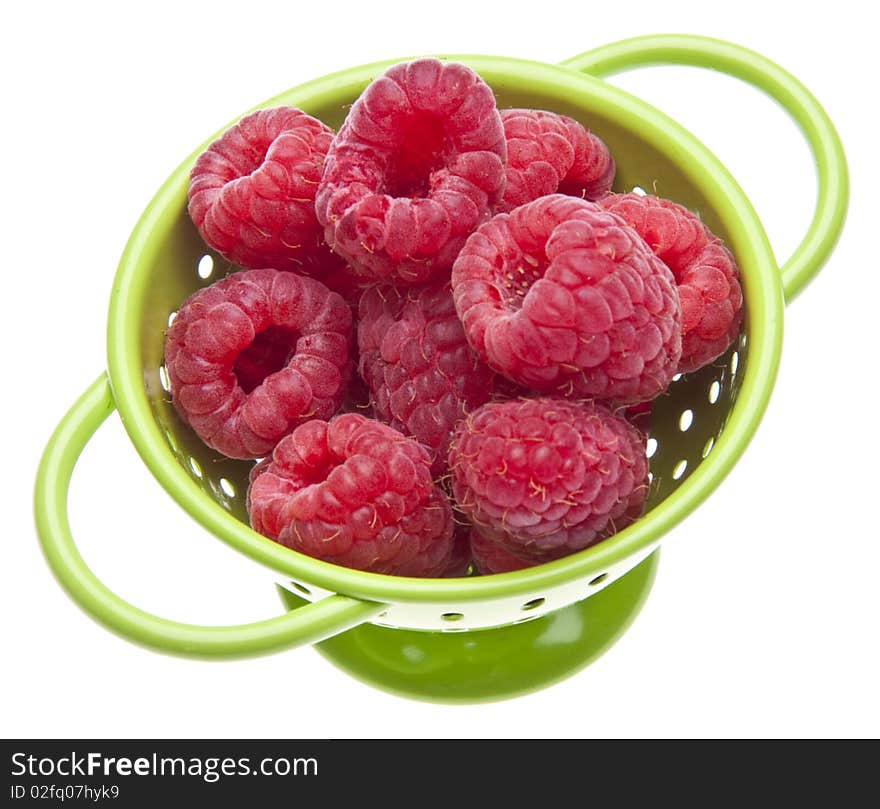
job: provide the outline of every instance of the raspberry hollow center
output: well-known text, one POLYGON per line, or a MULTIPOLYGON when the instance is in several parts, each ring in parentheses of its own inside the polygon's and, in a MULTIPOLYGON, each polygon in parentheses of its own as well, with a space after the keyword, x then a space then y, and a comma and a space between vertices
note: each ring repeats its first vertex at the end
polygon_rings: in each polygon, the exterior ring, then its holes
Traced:
POLYGON ((272 144, 260 144, 260 147, 253 153, 247 156, 251 159, 244 164, 239 178, 246 178, 251 177, 259 171, 264 165, 268 156, 269 150, 272 144))
POLYGON ((406 126, 396 159, 393 163, 393 171, 388 175, 386 192, 393 197, 423 198, 429 194, 431 173, 444 164, 446 153, 446 140, 442 119, 438 116, 423 112, 412 117, 406 126))
POLYGON ((534 283, 542 278, 549 264, 545 254, 541 253, 540 256, 522 254, 518 261, 509 263, 499 268, 499 276, 498 281, 503 293, 505 302, 508 308, 515 311, 520 309, 526 296, 534 283))
POLYGON ((298 332, 289 328, 278 326, 269 326, 257 335, 251 345, 241 352, 233 367, 233 371, 240 386, 244 392, 249 394, 269 376, 284 368, 294 354, 299 336, 298 332))
POLYGON ((303 488, 311 486, 320 487, 325 484, 332 472, 345 465, 345 459, 339 458, 328 452, 319 459, 313 459, 314 465, 310 467, 302 467, 297 469, 299 480, 303 488))

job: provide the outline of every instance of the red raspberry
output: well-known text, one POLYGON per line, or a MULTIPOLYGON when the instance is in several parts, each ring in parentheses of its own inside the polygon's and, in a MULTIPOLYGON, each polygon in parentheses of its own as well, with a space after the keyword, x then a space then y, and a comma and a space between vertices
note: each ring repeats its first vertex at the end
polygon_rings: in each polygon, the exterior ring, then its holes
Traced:
POLYGON ((597 135, 585 129, 586 137, 581 134, 582 125, 570 119, 566 119, 569 130, 576 128, 571 137, 575 150, 575 155, 572 167, 560 183, 559 192, 568 195, 594 200, 601 199, 610 192, 615 177, 616 169, 615 162, 608 147, 597 135))
POLYGON ((470 236, 453 267, 452 282, 456 307, 471 345, 489 366, 523 386, 577 398, 634 401, 651 399, 665 389, 676 371, 680 353, 680 303, 672 274, 623 220, 593 203, 569 196, 550 195, 495 217, 470 236))
POLYGON ((495 210, 509 212, 514 208, 543 196, 558 192, 591 200, 599 199, 610 191, 615 172, 614 161, 605 143, 573 119, 547 111, 526 109, 508 109, 501 112, 508 151, 504 197, 495 210))
POLYGON ((500 544, 489 538, 476 529, 471 529, 470 534, 470 547, 476 569, 480 574, 485 575, 516 571, 533 566, 536 562, 524 560, 516 556, 500 544))
POLYGON ((246 116, 211 145, 197 159, 191 173, 188 194, 190 216, 206 243, 234 263, 244 267, 293 270, 321 277, 338 270, 340 262, 328 249, 314 211, 314 199, 325 156, 334 132, 318 120, 291 106, 256 111, 246 116))
POLYGON ((743 301, 738 268, 733 255, 702 222, 697 214, 678 204, 655 196, 631 193, 610 196, 602 200, 601 206, 624 219, 647 243, 661 260, 671 269, 678 286, 682 311, 682 352, 678 372, 686 373, 704 366, 722 354, 732 343, 740 331, 743 301))
POLYGON ((453 524, 451 508, 445 494, 432 482, 429 456, 419 444, 382 423, 354 414, 342 414, 329 421, 313 420, 301 425, 278 443, 269 462, 253 471, 248 494, 248 511, 253 529, 286 546, 315 558, 357 569, 396 575, 431 577, 444 575, 451 563, 453 548, 453 524))
POLYGON ((283 436, 304 420, 315 417, 329 418, 341 404, 350 375, 351 312, 341 297, 316 280, 291 273, 266 269, 236 272, 193 294, 181 307, 166 335, 165 357, 173 403, 181 417, 210 446, 230 458, 256 458, 267 454, 283 436))
POLYGON ((457 427, 449 457, 453 489, 459 507, 479 531, 519 557, 542 561, 580 550, 608 536, 632 521, 641 511, 648 493, 645 438, 622 418, 594 403, 579 404, 557 399, 538 398, 485 403, 457 427))
POLYGON ((401 291, 387 286, 375 286, 366 291, 360 301, 358 330, 359 370, 370 389, 377 416, 395 428, 421 442, 433 454, 435 474, 444 472, 453 427, 471 409, 490 399, 496 375, 479 360, 467 343, 461 323, 457 317, 449 282, 401 291))
POLYGON ((503 130, 492 90, 474 71, 461 64, 428 58, 395 65, 368 86, 354 105, 328 153, 316 200, 317 217, 325 228, 326 242, 365 277, 411 284, 424 282, 451 266, 466 237, 487 217, 503 191, 506 148, 503 130))

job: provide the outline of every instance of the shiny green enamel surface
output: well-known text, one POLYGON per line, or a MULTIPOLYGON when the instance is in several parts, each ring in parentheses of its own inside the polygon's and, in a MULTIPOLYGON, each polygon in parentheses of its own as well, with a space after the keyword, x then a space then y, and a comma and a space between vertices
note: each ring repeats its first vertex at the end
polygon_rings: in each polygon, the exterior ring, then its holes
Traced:
MULTIPOLYGON (((458 632, 425 632, 384 628, 366 624, 319 643, 316 648, 335 665, 368 685, 405 697, 452 703, 484 702, 510 698, 537 691, 576 673, 609 649, 638 614, 653 584, 659 552, 655 553, 623 577, 594 596, 540 618, 494 629, 458 632)), ((282 588, 278 590, 289 609, 302 609, 302 600, 282 588)))

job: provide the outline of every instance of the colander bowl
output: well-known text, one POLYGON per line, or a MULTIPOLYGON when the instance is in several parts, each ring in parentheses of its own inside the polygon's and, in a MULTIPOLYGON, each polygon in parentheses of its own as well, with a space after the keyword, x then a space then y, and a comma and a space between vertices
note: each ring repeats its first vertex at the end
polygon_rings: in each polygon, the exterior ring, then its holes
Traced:
MULTIPOLYGON (((651 489, 645 517, 614 536, 578 554, 530 569, 494 576, 423 580, 365 573, 321 562, 276 544, 249 529, 245 509, 248 463, 225 459, 204 445, 180 420, 171 405, 163 359, 164 333, 179 304, 192 292, 236 268, 205 247, 185 211, 188 175, 196 156, 216 135, 193 152, 162 185, 135 227, 120 262, 110 296, 107 367, 64 417, 48 443, 38 471, 35 494, 36 528, 49 565, 64 588, 87 613, 125 638, 163 652, 206 658, 246 657, 312 643, 337 665, 375 686, 415 698, 454 702, 507 698, 546 686, 583 667, 611 645, 635 617, 651 586, 661 540, 715 490, 736 462, 757 429, 771 393, 780 359, 784 303, 804 286, 828 258, 842 227, 848 195, 844 154, 833 125, 816 100, 796 79, 763 57, 727 42, 683 35, 643 37, 599 48, 558 66, 494 56, 454 56, 476 70, 496 92, 499 106, 547 108, 581 120, 604 139, 617 159, 616 191, 647 190, 695 209, 732 250, 740 266, 745 302, 744 329, 733 347, 711 365, 679 379, 655 403, 650 421, 651 489), (210 533, 274 572, 286 611, 268 620, 236 626, 193 626, 150 615, 118 597, 94 576, 77 550, 67 518, 67 492, 77 459, 86 443, 115 407, 135 448, 160 484, 210 533), (631 67, 662 63, 690 64, 723 70, 765 90, 787 109, 806 135, 818 168, 818 202, 807 236, 781 271, 754 208, 725 168, 694 136, 658 110, 598 78, 631 67)), ((392 61, 353 68, 300 85, 258 106, 294 105, 338 128, 351 102, 392 61)))

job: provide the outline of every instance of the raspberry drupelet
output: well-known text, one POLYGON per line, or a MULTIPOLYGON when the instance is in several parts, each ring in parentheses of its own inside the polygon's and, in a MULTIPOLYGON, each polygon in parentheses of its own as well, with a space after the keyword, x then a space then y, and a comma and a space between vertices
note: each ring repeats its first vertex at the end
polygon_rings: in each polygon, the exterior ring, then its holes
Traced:
POLYGON ((681 350, 681 306, 672 273, 623 220, 592 202, 556 194, 522 205, 508 214, 498 214, 469 237, 452 270, 453 297, 469 343, 490 367, 524 387, 576 399, 587 398, 626 403, 651 399, 666 389, 677 369, 681 350))
POLYGON ((495 374, 478 358, 468 344, 456 313, 449 282, 400 290, 385 285, 369 288, 360 299, 358 337, 360 374, 369 387, 377 416, 405 434, 411 435, 427 447, 433 456, 435 474, 445 472, 449 443, 454 426, 468 411, 490 399, 495 385, 495 374))
POLYGON ((605 143, 578 122, 566 116, 543 110, 521 109, 505 109, 500 111, 508 149, 505 192, 502 200, 496 207, 497 211, 508 212, 514 208, 543 196, 559 192, 568 195, 593 200, 601 199, 610 191, 615 173, 615 163, 605 143))
POLYGON ((605 407, 590 403, 579 404, 560 399, 538 398, 485 403, 457 427, 449 456, 453 491, 459 508, 479 532, 522 560, 547 561, 587 547, 625 527, 642 513, 648 490, 648 467, 644 435, 605 407))
POLYGON ((473 70, 459 63, 426 58, 395 65, 372 82, 355 102, 329 150, 316 198, 316 212, 328 244, 365 278, 404 284, 420 284, 448 271, 468 235, 489 216, 502 194, 505 180, 506 141, 492 90, 473 70))
POLYGON ((194 293, 182 305, 166 334, 165 358, 173 404, 181 417, 208 446, 229 457, 243 459, 260 458, 270 452, 278 441, 304 420, 331 417, 342 403, 351 374, 352 321, 350 309, 340 296, 314 279, 272 269, 236 272, 194 293))
POLYGON ((233 263, 246 268, 289 270, 322 278, 344 277, 344 264, 328 249, 314 210, 314 200, 326 153, 334 135, 333 131, 320 121, 294 107, 278 107, 254 112, 244 117, 207 148, 197 159, 191 172, 188 190, 188 210, 193 221, 206 243, 233 263))
POLYGON ((733 342, 741 328, 743 299, 737 264, 732 254, 692 211, 674 202, 653 196, 630 193, 609 196, 601 201, 602 207, 620 216, 642 237, 655 253, 671 270, 677 283, 682 309, 682 351, 677 371, 684 373, 696 370, 720 356, 733 342))
POLYGON ((253 469, 248 494, 248 511, 253 529, 281 544, 319 559, 361 570, 401 576, 438 577, 447 573, 455 560, 452 511, 445 493, 432 481, 429 456, 423 447, 385 424, 356 414, 341 414, 330 421, 312 420, 298 427, 277 445, 271 457, 253 469))

